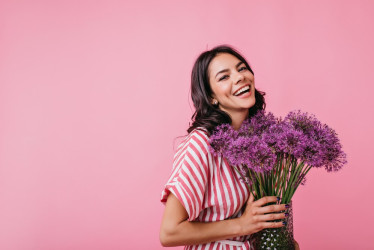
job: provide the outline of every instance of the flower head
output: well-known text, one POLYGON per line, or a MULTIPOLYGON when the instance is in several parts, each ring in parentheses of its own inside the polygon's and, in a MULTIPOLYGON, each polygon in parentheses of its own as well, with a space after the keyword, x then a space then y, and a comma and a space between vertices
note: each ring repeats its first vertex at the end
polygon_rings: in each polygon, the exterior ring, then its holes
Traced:
POLYGON ((314 115, 310 115, 307 113, 303 113, 299 110, 297 111, 292 111, 286 116, 285 121, 294 127, 298 131, 302 132, 306 138, 304 151, 301 155, 300 158, 310 165, 316 167, 320 167, 324 166, 328 172, 334 171, 338 171, 343 165, 347 163, 346 154, 342 150, 342 146, 336 132, 326 124, 322 124, 314 115))
POLYGON ((224 153, 227 149, 232 141, 237 135, 237 133, 230 124, 222 124, 218 126, 217 126, 213 132, 209 139, 210 145, 210 151, 211 151, 213 155, 224 155, 224 153))
POLYGON ((301 132, 297 130, 292 126, 290 124, 283 121, 277 123, 270 126, 262 135, 262 139, 279 154, 283 154, 290 155, 294 156, 296 158, 300 158, 305 149, 307 142, 307 137, 301 132))
POLYGON ((246 119, 242 124, 238 131, 239 135, 248 137, 249 136, 255 135, 259 136, 265 131, 272 125, 277 123, 277 120, 275 116, 270 112, 266 114, 263 110, 259 110, 255 115, 250 118, 246 119))
POLYGON ((271 170, 275 164, 278 156, 290 156, 295 159, 305 162, 308 166, 319 167, 324 166, 327 171, 337 171, 347 162, 345 153, 342 151, 342 147, 335 131, 315 118, 316 116, 303 113, 299 110, 290 112, 284 119, 277 118, 270 112, 266 114, 264 111, 260 111, 250 118, 246 119, 236 132, 230 124, 223 124, 216 127, 210 138, 210 151, 215 155, 219 154, 227 158, 230 164, 238 166, 242 164, 257 172, 265 172, 271 170))

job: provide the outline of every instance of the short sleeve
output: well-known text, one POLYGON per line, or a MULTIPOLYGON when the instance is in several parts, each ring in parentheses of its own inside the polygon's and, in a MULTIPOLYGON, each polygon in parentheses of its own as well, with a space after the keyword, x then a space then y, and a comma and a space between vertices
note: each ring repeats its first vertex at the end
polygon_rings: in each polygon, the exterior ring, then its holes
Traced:
POLYGON ((209 144, 206 132, 199 130, 194 130, 181 142, 176 151, 174 157, 172 173, 161 194, 161 202, 165 203, 169 194, 173 193, 185 208, 189 216, 188 221, 193 221, 198 217, 203 208, 203 202, 205 195, 206 186, 209 176, 209 169, 208 165, 209 159, 209 144))

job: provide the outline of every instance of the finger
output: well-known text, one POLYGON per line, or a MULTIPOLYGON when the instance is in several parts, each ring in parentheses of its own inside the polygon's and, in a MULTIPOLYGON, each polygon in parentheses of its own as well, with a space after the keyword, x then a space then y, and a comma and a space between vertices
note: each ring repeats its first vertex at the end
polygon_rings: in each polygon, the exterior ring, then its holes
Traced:
POLYGON ((261 222, 266 222, 276 220, 283 219, 287 218, 286 217, 285 213, 274 213, 270 214, 267 214, 257 215, 255 218, 256 221, 261 222))
POLYGON ((278 200, 277 196, 266 196, 256 201, 254 205, 257 206, 261 207, 268 203, 277 202, 278 200))
POLYGON ((260 223, 260 226, 263 228, 277 228, 285 226, 282 221, 280 222, 264 222, 260 223))
POLYGON ((269 205, 261 207, 257 207, 256 212, 256 214, 260 214, 271 213, 283 212, 283 211, 287 210, 286 205, 287 204, 276 204, 274 205, 269 205))

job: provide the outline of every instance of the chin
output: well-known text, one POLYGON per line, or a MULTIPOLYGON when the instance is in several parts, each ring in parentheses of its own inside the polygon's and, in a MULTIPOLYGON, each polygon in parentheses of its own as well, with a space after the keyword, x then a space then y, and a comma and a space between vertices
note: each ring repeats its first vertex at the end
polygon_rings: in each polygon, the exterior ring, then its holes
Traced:
POLYGON ((246 108, 251 108, 255 105, 256 101, 255 98, 251 98, 248 103, 248 107, 246 108))

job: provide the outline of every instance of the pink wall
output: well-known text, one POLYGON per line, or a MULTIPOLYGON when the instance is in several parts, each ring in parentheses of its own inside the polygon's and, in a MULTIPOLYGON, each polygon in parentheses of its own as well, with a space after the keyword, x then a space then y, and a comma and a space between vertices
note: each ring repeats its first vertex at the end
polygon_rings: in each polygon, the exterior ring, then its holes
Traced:
POLYGON ((374 56, 374 5, 372 1, 278 1, 171 1, 18 1, 1 1, 0 6, 0 249, 10 250, 109 249, 161 249, 158 236, 163 207, 159 200, 161 191, 171 172, 174 138, 185 134, 192 111, 192 103, 189 99, 189 82, 192 65, 197 55, 204 50, 223 43, 232 44, 244 54, 254 69, 257 87, 267 92, 268 110, 280 116, 298 108, 315 114, 321 120, 337 130, 350 162, 341 172, 332 174, 317 169, 311 172, 306 185, 298 190, 294 199, 295 236, 303 249, 373 249, 372 226, 374 219, 372 151, 373 134, 374 80, 373 60, 374 56))

